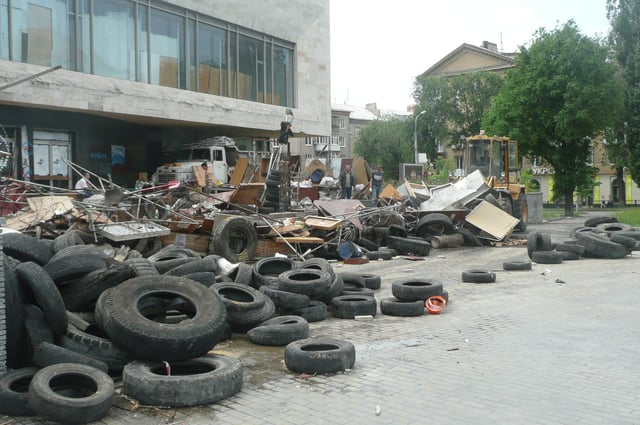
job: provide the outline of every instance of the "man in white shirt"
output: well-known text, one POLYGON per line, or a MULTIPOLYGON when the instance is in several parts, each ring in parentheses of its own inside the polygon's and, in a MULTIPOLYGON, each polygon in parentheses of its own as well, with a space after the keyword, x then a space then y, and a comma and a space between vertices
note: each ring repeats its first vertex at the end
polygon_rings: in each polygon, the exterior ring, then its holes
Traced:
POLYGON ((87 172, 85 172, 82 178, 75 183, 75 189, 80 191, 79 198, 83 199, 93 195, 90 186, 89 182, 90 178, 90 174, 87 172))

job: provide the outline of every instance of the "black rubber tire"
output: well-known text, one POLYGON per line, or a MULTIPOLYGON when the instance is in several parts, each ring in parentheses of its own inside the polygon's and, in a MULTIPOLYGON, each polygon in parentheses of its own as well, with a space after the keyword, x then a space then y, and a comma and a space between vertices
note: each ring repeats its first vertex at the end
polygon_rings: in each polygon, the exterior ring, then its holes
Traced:
POLYGON ((61 337, 58 341, 59 345, 77 353, 79 353, 104 363, 108 365, 110 372, 116 373, 120 373, 123 367, 133 359, 131 355, 117 346, 109 339, 95 334, 97 329, 94 327, 86 331, 82 331, 74 326, 68 326, 66 334, 61 337))
POLYGON ((526 231, 528 224, 528 206, 526 194, 522 193, 518 199, 513 201, 513 217, 520 219, 515 228, 522 232, 526 231))
POLYGON ((458 228, 458 233, 460 233, 463 237, 464 245, 467 246, 472 246, 476 247, 483 246, 482 242, 479 239, 472 231, 466 228, 458 228))
POLYGON ((361 273, 351 272, 341 272, 337 274, 339 274, 342 279, 344 285, 352 285, 358 287, 365 288, 366 284, 365 280, 361 273))
POLYGON ((355 346, 348 341, 331 338, 318 337, 295 341, 286 346, 284 352, 284 358, 287 369, 294 373, 317 374, 321 374, 341 372, 353 368, 355 363, 356 355, 355 346))
POLYGON ((24 326, 24 314, 23 309, 24 295, 20 284, 14 270, 11 266, 8 255, 1 253, 0 276, 4 281, 4 309, 0 311, 0 318, 5 322, 6 330, 6 334, 2 343, 7 345, 0 350, 1 355, 6 353, 6 365, 10 368, 20 368, 28 365, 29 356, 28 351, 27 337, 24 326))
POLYGON ((217 257, 211 255, 182 265, 170 270, 165 273, 166 275, 177 276, 182 276, 186 274, 197 272, 217 272, 218 268, 217 261, 217 257))
POLYGON ((364 248, 369 251, 374 251, 378 250, 379 246, 374 242, 368 239, 360 237, 359 239, 358 237, 356 244, 364 248))
POLYGON ((92 309, 95 302, 104 290, 115 286, 127 280, 136 276, 134 269, 128 264, 122 264, 118 265, 113 265, 107 268, 93 271, 83 277, 76 280, 72 283, 65 285, 60 288, 60 293, 64 302, 65 307, 70 311, 82 311, 92 309))
POLYGON ((37 304, 42 310, 53 335, 55 339, 65 333, 68 323, 65 305, 58 289, 52 279, 42 267, 33 262, 25 262, 18 265, 15 270, 19 281, 22 285, 24 289, 34 296, 37 304))
POLYGON ((143 276, 130 279, 117 286, 104 291, 96 303, 96 318, 101 326, 113 341, 139 359, 174 361, 197 357, 208 352, 222 338, 226 313, 223 300, 213 291, 185 278, 173 276, 143 276), (192 319, 173 325, 168 325, 147 319, 141 311, 141 306, 145 300, 151 304, 169 301, 172 305, 172 310, 177 310, 188 315, 192 319), (174 301, 178 299, 183 302, 177 306, 174 301))
POLYGON ((327 272, 331 275, 332 281, 335 277, 335 272, 330 262, 324 258, 319 257, 307 259, 297 265, 299 269, 314 269, 321 270, 327 272))
POLYGON ((24 326, 26 331, 29 354, 31 359, 36 348, 43 342, 54 343, 54 338, 48 323, 47 319, 41 309, 34 305, 26 304, 24 307, 24 326))
POLYGON ((401 254, 405 255, 428 256, 431 249, 431 244, 427 241, 416 239, 408 239, 392 236, 387 237, 387 246, 396 250, 401 254))
POLYGON ((178 248, 174 245, 167 245, 160 250, 156 253, 148 257, 149 260, 153 262, 160 262, 174 259, 190 257, 195 258, 201 258, 200 254, 190 249, 186 248, 178 248))
POLYGON ((316 300, 312 300, 308 306, 295 309, 291 310, 282 311, 282 314, 299 316, 305 319, 308 323, 317 322, 324 320, 328 317, 328 312, 327 305, 323 302, 316 300))
POLYGON ((356 287, 349 285, 348 286, 344 286, 342 293, 339 295, 358 295, 363 296, 374 297, 375 295, 373 289, 356 287))
POLYGON ((560 254, 563 261, 569 261, 578 260, 580 257, 577 253, 569 251, 554 251, 559 253, 560 254))
POLYGON ((331 275, 327 272, 321 270, 311 269, 296 269, 284 272, 279 275, 278 289, 285 291, 308 295, 311 297, 317 297, 327 292, 332 282, 331 275))
POLYGON ((37 372, 32 378, 29 389, 28 400, 35 413, 45 419, 67 424, 76 424, 96 421, 106 416, 113 403, 115 388, 112 378, 104 372, 86 365, 69 363, 62 363, 45 367, 37 372), (66 395, 69 390, 73 391, 73 396, 62 395, 58 391, 64 389, 66 395))
POLYGON ((268 297, 264 295, 264 304, 262 307, 255 309, 246 311, 234 312, 227 312, 227 322, 232 325, 239 332, 245 332, 262 322, 268 320, 276 315, 276 308, 274 302, 268 297))
POLYGON ((584 256, 599 258, 605 258, 614 259, 627 257, 627 250, 623 245, 613 242, 605 235, 601 235, 593 232, 581 232, 576 235, 581 246, 582 244, 585 248, 584 256))
POLYGON ((462 282, 479 283, 491 283, 495 282, 496 278, 496 274, 487 270, 479 269, 470 269, 462 272, 462 282))
POLYGON ((299 316, 287 315, 275 317, 259 324, 255 327, 246 333, 250 341, 255 344, 269 346, 285 346, 294 341, 309 338, 309 324, 305 319, 299 316))
POLYGON ((612 233, 609 237, 612 242, 618 243, 624 246, 629 252, 634 250, 637 248, 638 242, 636 239, 617 233, 612 233))
POLYGON ((423 300, 409 301, 401 301, 394 297, 388 297, 382 299, 380 302, 380 309, 382 314, 390 316, 411 317, 420 316, 424 314, 425 306, 423 300))
POLYGON ((553 248, 557 251, 564 252, 564 251, 568 252, 572 252, 578 255, 579 256, 583 254, 584 252, 584 247, 575 243, 571 244, 567 243, 556 243, 553 248))
POLYGON ((440 213, 430 213, 423 216, 417 222, 415 234, 420 237, 423 238, 429 235, 439 235, 455 233, 455 228, 450 217, 440 213))
POLYGON ((34 367, 27 367, 6 372, 0 375, 0 414, 11 416, 23 417, 36 415, 28 401, 28 395, 29 385, 38 368, 34 367))
POLYGON ((632 231, 632 226, 628 224, 624 223, 602 223, 596 226, 596 231, 605 233, 610 234, 614 232, 628 231, 632 231))
POLYGON ((535 251, 550 251, 554 248, 549 234, 540 232, 530 232, 527 238, 527 252, 530 259, 533 259, 531 254, 535 251))
POLYGON ((375 316, 377 312, 377 303, 374 297, 359 295, 342 295, 332 299, 331 305, 332 305, 331 313, 333 317, 345 319, 353 319, 357 316, 366 316, 368 315, 375 316))
POLYGON ((373 261, 378 260, 388 260, 392 259, 392 257, 391 252, 387 251, 370 251, 365 254, 365 255, 368 259, 373 261))
POLYGON ((562 252, 554 251, 534 251, 531 256, 533 262, 540 264, 558 264, 562 263, 563 257, 562 252))
POLYGON ((344 283, 340 274, 336 274, 331 285, 327 291, 323 294, 316 298, 326 304, 330 304, 332 299, 337 296, 341 295, 344 288, 344 283))
POLYGON ((80 245, 74 245, 66 247, 59 251, 54 254, 48 262, 54 262, 64 257, 81 255, 89 254, 102 257, 106 260, 108 257, 95 245, 89 245, 84 244, 80 245))
POLYGON ((58 236, 54 240, 53 249, 54 253, 57 253, 65 248, 70 246, 81 245, 85 245, 85 243, 76 230, 72 230, 64 233, 58 236))
POLYGON ((216 279, 217 277, 215 273, 211 272, 193 272, 195 273, 190 273, 183 276, 184 278, 192 280, 208 288, 209 288, 216 283, 216 279))
POLYGON ((258 288, 263 285, 278 286, 279 281, 278 276, 282 273, 287 271, 296 269, 298 266, 296 262, 289 258, 273 257, 268 257, 259 260, 255 263, 253 271, 253 281, 251 286, 258 288))
POLYGON ((253 268, 249 265, 247 263, 241 262, 229 275, 234 282, 249 285, 251 285, 253 281, 253 268))
POLYGON ((403 238, 407 238, 408 234, 406 230, 403 226, 395 224, 391 224, 393 225, 388 226, 388 235, 386 236, 395 236, 403 238))
POLYGON ((228 260, 235 263, 252 260, 256 257, 257 243, 257 233, 251 222, 245 218, 239 217, 226 217, 216 227, 212 236, 212 244, 213 252, 224 257, 228 260))
POLYGON ((73 256, 65 256, 51 261, 44 266, 44 269, 57 285, 63 285, 77 278, 85 275, 93 271, 106 268, 106 264, 103 257, 93 254, 80 254, 73 256))
POLYGON ((392 283, 392 295, 400 301, 423 301, 432 296, 442 296, 443 286, 438 280, 423 278, 404 278, 396 281, 392 283))
POLYGON ((5 254, 22 261, 32 261, 42 266, 48 262, 54 254, 52 245, 46 243, 34 237, 20 233, 3 233, 0 237, 2 240, 2 249, 5 254))
POLYGON ((258 290, 270 298, 271 298, 278 309, 290 310, 308 306, 311 300, 308 295, 290 292, 281 290, 268 286, 261 286, 258 290))
POLYGON ((165 260, 152 262, 152 263, 156 270, 160 274, 164 274, 173 269, 180 266, 196 261, 200 259, 199 257, 181 257, 179 258, 169 259, 165 260))
POLYGON ((586 233, 595 232, 595 227, 579 226, 574 228, 570 230, 569 236, 572 238, 577 238, 578 233, 586 233))
POLYGON ((44 367, 61 363, 74 363, 87 365, 93 367, 106 373, 108 373, 108 368, 107 364, 92 358, 63 347, 46 342, 42 342, 36 349, 33 356, 33 363, 40 367, 44 367))
POLYGON ((231 282, 219 282, 212 285, 210 289, 218 295, 222 300, 227 312, 245 312, 262 308, 265 302, 264 294, 253 288, 247 285, 231 282))
POLYGON ((135 276, 156 275, 160 274, 154 264, 146 258, 128 258, 123 261, 123 263, 129 266, 134 271, 135 276))
POLYGON ((532 269, 532 265, 531 261, 506 261, 504 262, 503 263, 503 269, 506 271, 515 271, 530 270, 532 269))
POLYGON ((586 220, 585 219, 584 226, 587 227, 595 227, 599 225, 599 224, 608 223, 618 223, 618 219, 614 217, 602 216, 598 216, 594 217, 591 217, 586 220))
POLYGON ((238 360, 231 357, 214 354, 208 354, 200 357, 170 364, 171 375, 167 376, 165 371, 166 365, 162 362, 153 362, 133 361, 123 369, 123 393, 127 396, 135 399, 144 405, 167 407, 182 407, 212 404, 227 398, 239 392, 242 387, 244 373, 242 363, 238 360))
POLYGON ((362 273, 361 275, 363 278, 365 282, 365 287, 371 289, 375 290, 380 288, 382 283, 382 279, 380 275, 369 273, 362 273))

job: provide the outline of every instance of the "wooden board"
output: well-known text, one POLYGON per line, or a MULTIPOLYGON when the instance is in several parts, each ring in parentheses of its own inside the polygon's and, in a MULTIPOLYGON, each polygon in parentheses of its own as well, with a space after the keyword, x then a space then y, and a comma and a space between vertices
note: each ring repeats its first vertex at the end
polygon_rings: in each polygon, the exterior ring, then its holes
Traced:
POLYGON ((57 212, 66 212, 74 208, 70 198, 66 196, 41 196, 39 197, 28 198, 27 201, 30 207, 34 211, 47 211, 47 213, 53 214, 57 212))
POLYGON ((249 163, 249 159, 245 157, 238 158, 232 175, 230 181, 230 185, 234 187, 238 186, 242 183, 244 175, 247 169, 249 163))
POLYGON ((206 186, 206 180, 205 173, 201 165, 195 166, 196 165, 192 166, 192 170, 195 176, 196 181, 198 186, 202 187, 206 186))
POLYGON ((232 194, 228 202, 235 204, 250 205, 254 205, 258 202, 258 197, 264 188, 264 183, 247 183, 245 184, 241 184, 232 194))
POLYGON ((392 185, 388 184, 383 190, 380 194, 380 198, 391 199, 393 199, 401 201, 403 198, 402 196, 392 185))
POLYGON ((171 232, 171 234, 159 237, 163 246, 173 244, 178 247, 182 247, 190 249, 202 255, 208 255, 209 249, 210 236, 206 234, 192 234, 171 232))
POLYGON ((330 231, 336 229, 343 220, 329 217, 311 216, 305 217, 305 223, 308 227, 323 230, 330 231))

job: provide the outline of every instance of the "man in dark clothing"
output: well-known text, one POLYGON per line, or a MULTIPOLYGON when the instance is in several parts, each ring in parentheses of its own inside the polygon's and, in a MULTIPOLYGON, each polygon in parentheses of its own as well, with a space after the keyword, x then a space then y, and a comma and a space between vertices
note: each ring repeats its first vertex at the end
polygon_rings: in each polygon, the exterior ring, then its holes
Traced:
POLYGON ((379 198, 383 183, 384 173, 381 165, 377 165, 375 170, 372 173, 372 177, 370 183, 370 187, 372 194, 371 200, 375 201, 379 198))
POLYGON ((339 185, 341 189, 341 199, 351 199, 352 194, 352 190, 355 186, 355 177, 351 170, 351 164, 346 164, 343 170, 339 176, 339 185))
POLYGON ((281 124, 280 134, 278 138, 278 142, 284 144, 288 144, 289 142, 288 140, 290 136, 293 138, 294 134, 291 129, 291 123, 290 123, 286 121, 282 121, 281 124))

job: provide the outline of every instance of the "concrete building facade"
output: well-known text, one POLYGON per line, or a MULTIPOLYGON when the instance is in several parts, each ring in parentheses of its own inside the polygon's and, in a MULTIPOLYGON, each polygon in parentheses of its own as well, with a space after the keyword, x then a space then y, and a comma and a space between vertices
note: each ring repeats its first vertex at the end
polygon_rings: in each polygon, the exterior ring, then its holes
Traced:
POLYGON ((268 141, 278 135, 280 121, 293 118, 293 129, 297 137, 331 136, 329 0, 273 0, 266 2, 175 0, 9 0, 0 2, 0 134, 11 152, 17 178, 70 188, 76 178, 62 160, 68 159, 102 175, 111 175, 117 184, 132 185, 139 172, 151 172, 181 145, 218 135, 234 137, 242 150, 269 152, 268 141))

